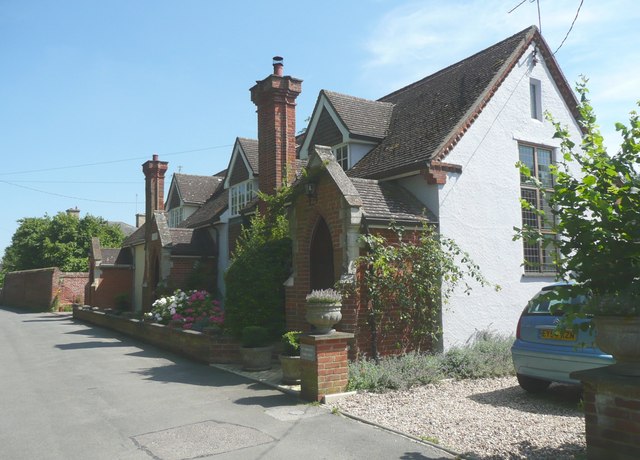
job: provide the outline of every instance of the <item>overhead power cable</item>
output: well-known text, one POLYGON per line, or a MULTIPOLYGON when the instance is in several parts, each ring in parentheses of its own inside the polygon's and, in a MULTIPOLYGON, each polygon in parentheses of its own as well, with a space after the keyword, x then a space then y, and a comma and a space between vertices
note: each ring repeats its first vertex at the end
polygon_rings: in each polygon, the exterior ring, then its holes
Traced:
POLYGON ((46 191, 18 184, 3 180, 0 180, 0 183, 5 183, 5 184, 33 191, 48 195, 61 197, 64 198, 83 201, 90 202, 100 203, 117 204, 137 204, 137 202, 122 201, 100 200, 78 197, 46 191))
POLYGON ((582 6, 584 1, 585 0, 581 0, 572 23, 567 33, 562 41, 558 47, 553 53, 554 55, 558 52, 565 42, 573 28, 578 17, 582 6))
MULTIPOLYGON (((73 165, 62 166, 32 170, 5 172, 0 173, 0 176, 5 176, 9 175, 33 173, 38 172, 44 172, 78 168, 111 164, 126 162, 131 161, 148 159, 148 155, 144 157, 134 157, 130 158, 98 162, 73 165)), ((196 149, 173 152, 163 153, 162 156, 169 156, 218 149, 231 147, 233 144, 226 144, 217 146, 196 149)))

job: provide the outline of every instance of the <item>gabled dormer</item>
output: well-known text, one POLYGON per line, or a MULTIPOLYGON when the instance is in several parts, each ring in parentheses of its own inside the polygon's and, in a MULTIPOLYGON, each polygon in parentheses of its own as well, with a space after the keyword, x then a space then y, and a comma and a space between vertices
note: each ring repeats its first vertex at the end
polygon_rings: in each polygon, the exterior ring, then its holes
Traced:
POLYGON ((306 159, 314 145, 321 145, 330 146, 338 164, 346 171, 354 165, 383 140, 387 134, 394 104, 358 98, 325 90, 321 90, 316 103, 305 138, 300 150, 300 159, 306 159))
POLYGON ((171 228, 177 227, 181 222, 187 218, 203 205, 214 193, 221 183, 222 178, 217 176, 202 176, 182 174, 177 173, 173 175, 166 202, 166 210, 168 213, 168 223, 171 228))
POLYGON ((239 215, 241 210, 255 197, 258 189, 258 141, 253 139, 241 138, 237 138, 232 153, 227 173, 224 184, 224 188, 228 189, 229 197, 229 211, 231 217, 239 215))

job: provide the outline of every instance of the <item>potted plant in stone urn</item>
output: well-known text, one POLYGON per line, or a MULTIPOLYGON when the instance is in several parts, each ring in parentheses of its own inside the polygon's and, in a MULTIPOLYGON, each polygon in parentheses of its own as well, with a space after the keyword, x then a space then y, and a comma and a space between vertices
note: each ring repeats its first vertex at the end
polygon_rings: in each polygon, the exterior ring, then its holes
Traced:
POLYGON ((271 342, 271 337, 267 329, 261 326, 247 326, 242 329, 240 353, 242 362, 242 369, 249 371, 261 371, 270 369, 272 367, 271 360, 273 349, 271 342))
POLYGON ((537 161, 538 174, 533 174, 531 165, 520 164, 521 174, 533 184, 546 204, 546 213, 533 203, 522 200, 524 212, 530 212, 546 223, 547 233, 528 226, 518 230, 518 236, 533 244, 542 244, 548 254, 553 256, 559 279, 575 281, 569 287, 570 295, 587 294, 589 301, 585 304, 559 305, 564 314, 560 327, 578 327, 595 329, 596 343, 600 349, 612 355, 617 362, 609 368, 615 373, 640 376, 640 120, 635 112, 631 113, 629 128, 621 123, 616 123, 616 129, 622 136, 622 143, 618 153, 611 155, 607 153, 587 96, 585 79, 576 88, 582 100, 579 107, 584 135, 581 144, 576 144, 569 138, 567 130, 555 121, 556 137, 562 141, 555 165, 541 169, 537 161), (577 318, 586 318, 592 321, 577 322, 577 318))
POLYGON ((300 355, 300 343, 299 338, 302 332, 298 331, 290 331, 285 333, 281 337, 282 347, 282 352, 279 356, 282 370, 282 383, 289 385, 300 383, 301 378, 300 355))
POLYGON ((341 302, 342 298, 340 293, 333 289, 323 289, 319 290, 314 290, 306 296, 306 312, 305 319, 316 328, 312 333, 319 334, 328 334, 334 332, 333 326, 339 322, 342 318, 341 309, 341 302))

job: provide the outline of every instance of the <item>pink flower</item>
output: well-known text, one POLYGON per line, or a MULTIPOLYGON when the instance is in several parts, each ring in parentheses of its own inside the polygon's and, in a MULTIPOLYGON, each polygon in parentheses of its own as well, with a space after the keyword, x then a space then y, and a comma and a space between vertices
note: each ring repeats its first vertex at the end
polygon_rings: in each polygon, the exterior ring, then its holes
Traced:
POLYGON ((183 318, 183 316, 177 313, 175 314, 171 317, 173 321, 174 320, 182 320, 183 318))
POLYGON ((184 329, 191 329, 193 325, 192 323, 186 323, 182 326, 183 328, 184 329))

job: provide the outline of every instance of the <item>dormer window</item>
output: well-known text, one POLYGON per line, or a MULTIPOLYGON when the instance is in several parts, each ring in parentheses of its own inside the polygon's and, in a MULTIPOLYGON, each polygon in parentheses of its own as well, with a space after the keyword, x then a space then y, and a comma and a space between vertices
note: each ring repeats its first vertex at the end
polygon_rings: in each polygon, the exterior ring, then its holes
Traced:
POLYGON ((182 223, 183 217, 183 207, 181 206, 169 210, 169 227, 175 228, 176 226, 177 228, 181 221, 182 223))
POLYGON ((536 119, 542 122, 542 110, 541 87, 541 81, 536 79, 531 78, 530 81, 530 106, 531 118, 536 119))
POLYGON ((333 148, 333 152, 336 158, 337 163, 342 167, 342 169, 346 171, 349 167, 349 148, 348 144, 344 144, 333 148))
POLYGON ((253 180, 249 180, 235 185, 230 188, 230 202, 231 216, 237 216, 240 212, 254 197, 253 184, 253 180))

